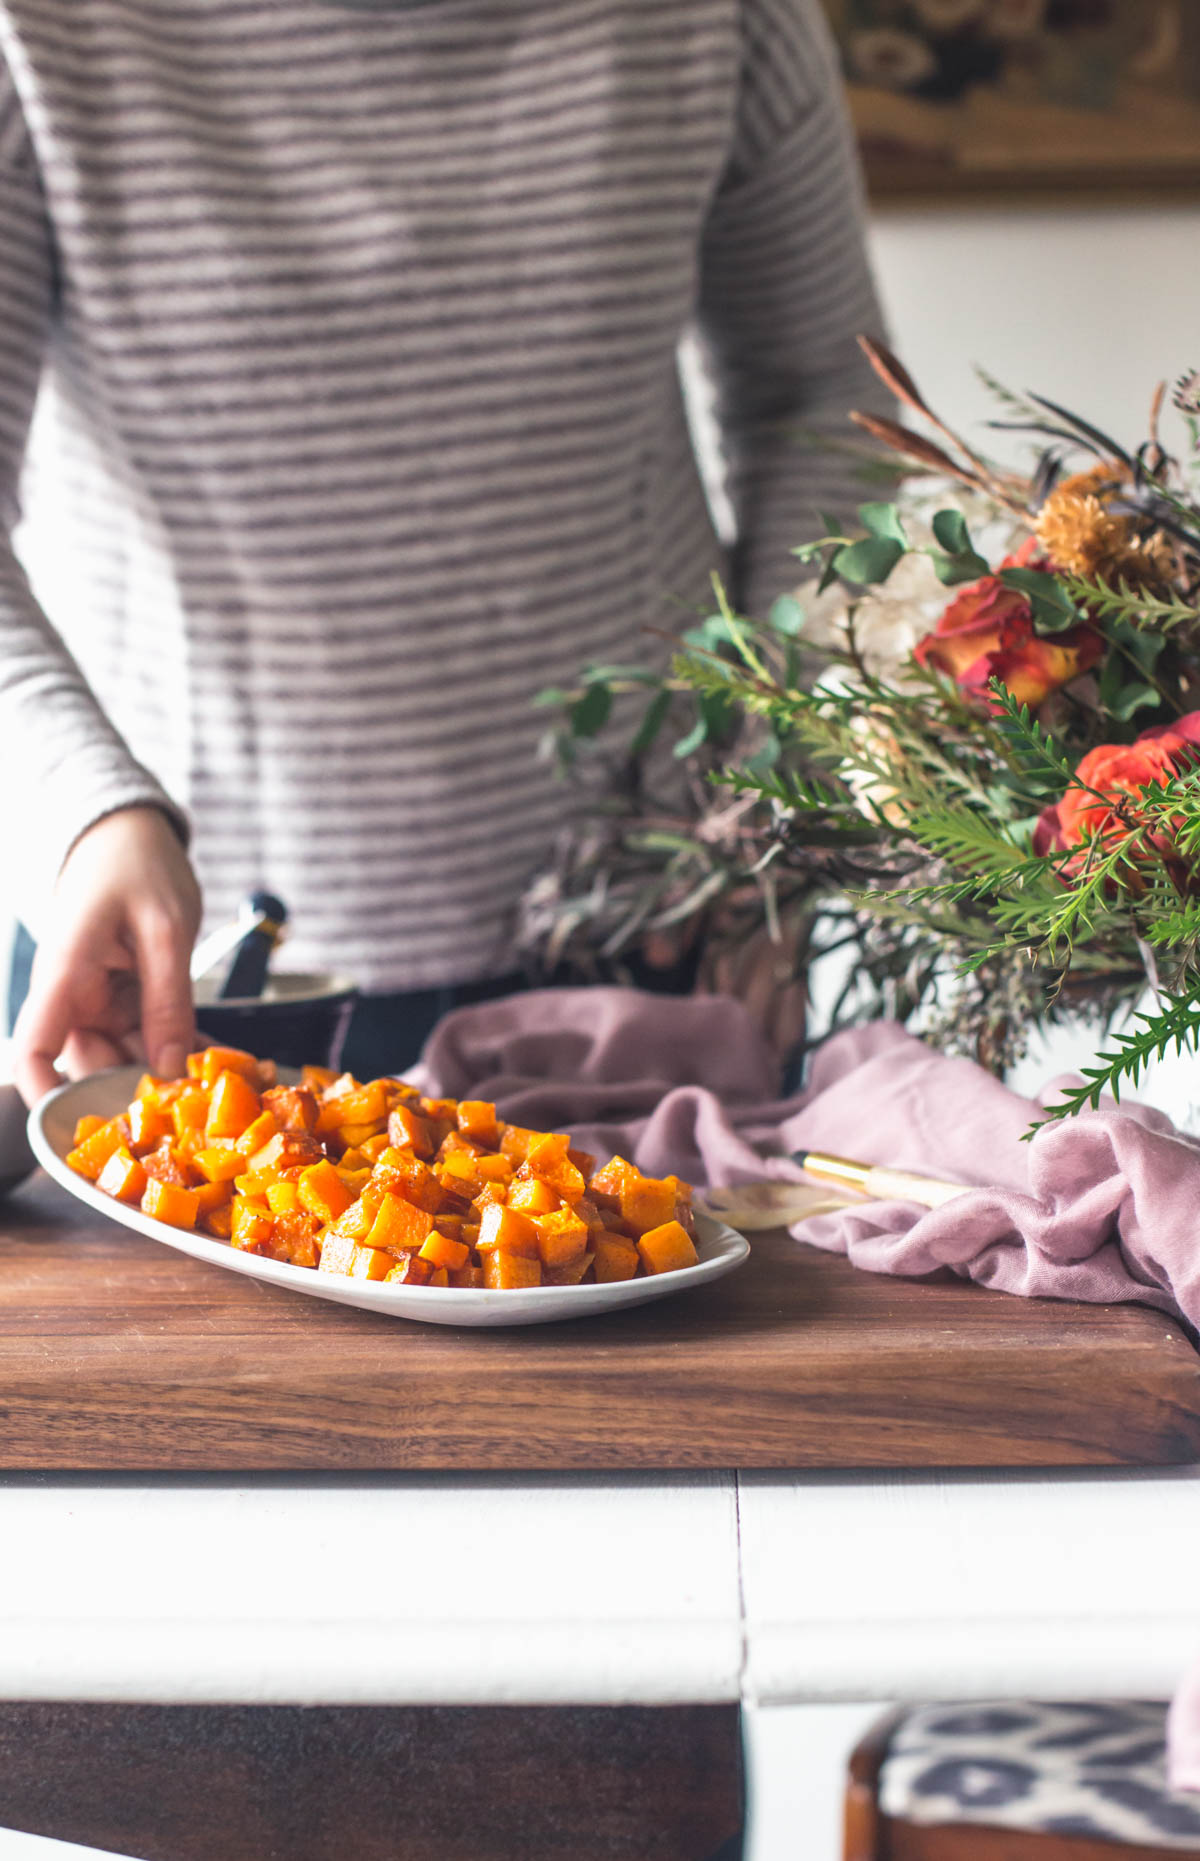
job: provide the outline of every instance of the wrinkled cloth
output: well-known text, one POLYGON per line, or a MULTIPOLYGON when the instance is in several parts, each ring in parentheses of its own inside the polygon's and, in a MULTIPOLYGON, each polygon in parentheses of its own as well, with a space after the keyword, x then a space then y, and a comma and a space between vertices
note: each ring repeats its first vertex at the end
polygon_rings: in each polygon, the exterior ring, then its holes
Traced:
MULTIPOLYGON (((792 1234, 870 1271, 922 1277, 942 1268, 1007 1293, 1097 1302, 1140 1301, 1200 1327, 1200 1146, 1175 1131, 1166 1116, 1136 1104, 1115 1105, 1043 1126, 1029 1143, 1021 1141, 1043 1105, 1015 1094, 972 1062, 939 1054, 895 1024, 877 1023, 832 1037, 815 1053, 805 1091, 781 1099, 779 1067, 741 1005, 723 997, 666 997, 613 988, 538 991, 456 1011, 438 1027, 424 1050, 418 1076, 427 1092, 493 1100, 506 1120, 540 1128, 566 1128, 588 1151, 624 1155, 650 1174, 675 1173, 698 1185, 727 1186, 766 1179, 803 1180, 791 1153, 817 1148, 963 1183, 968 1191, 936 1211, 898 1202, 865 1203, 799 1223, 792 1234)), ((1200 1791, 1200 1666, 1181 1685, 1169 1721, 1169 1771, 1172 1788, 1200 1791)))
POLYGON ((965 1183, 969 1191, 936 1211, 898 1202, 865 1203, 799 1223, 792 1233, 867 1270, 922 1277, 943 1268, 1007 1293, 1105 1303, 1135 1300, 1200 1325, 1200 1251, 1195 1224, 1200 1197, 1200 1146, 1175 1132, 1165 1115, 1137 1105, 1114 1106, 1045 1125, 1028 1144, 1021 1137, 1042 1114, 1041 1103, 1018 1096, 969 1060, 941 1055, 894 1023, 877 1023, 832 1037, 816 1052, 803 1093, 779 1098, 780 1069, 740 1004, 726 997, 664 997, 616 988, 539 990, 453 1013, 438 1027, 422 1054, 422 1078, 438 1093, 492 1099, 509 1121, 541 1128, 565 1128, 588 1151, 626 1156, 647 1172, 720 1187, 767 1179, 804 1180, 791 1153, 819 1149, 965 1183))

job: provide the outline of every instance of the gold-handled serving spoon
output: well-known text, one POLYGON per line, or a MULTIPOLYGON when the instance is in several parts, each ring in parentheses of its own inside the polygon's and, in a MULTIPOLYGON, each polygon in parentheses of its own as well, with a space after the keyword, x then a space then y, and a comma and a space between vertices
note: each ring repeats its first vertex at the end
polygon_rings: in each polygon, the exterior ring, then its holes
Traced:
POLYGON ((802 1183, 771 1181, 704 1190, 701 1201, 711 1215, 743 1231, 766 1230, 853 1205, 860 1200, 900 1200, 935 1208, 968 1191, 970 1185, 954 1184, 908 1171, 841 1158, 819 1152, 797 1153, 794 1159, 814 1182, 828 1186, 822 1190, 802 1183))

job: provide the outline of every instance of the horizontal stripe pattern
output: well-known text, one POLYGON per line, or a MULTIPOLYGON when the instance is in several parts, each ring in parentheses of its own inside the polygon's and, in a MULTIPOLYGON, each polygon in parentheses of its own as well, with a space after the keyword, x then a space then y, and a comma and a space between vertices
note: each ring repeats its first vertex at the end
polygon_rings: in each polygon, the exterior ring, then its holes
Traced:
POLYGON ((796 577, 790 552, 824 509, 856 501, 846 467, 796 434, 841 427, 850 406, 877 399, 853 340, 879 318, 863 255, 861 198, 829 38, 815 0, 453 0, 371 7, 296 0, 0 0, 0 492, 11 524, 23 459, 27 518, 16 549, 0 550, 0 769, 30 804, 6 825, 24 913, 35 923, 65 852, 93 819, 146 800, 186 818, 211 922, 260 884, 289 900, 293 965, 354 973, 368 988, 419 987, 509 971, 515 902, 576 805, 538 749, 548 718, 530 702, 542 686, 571 683, 584 659, 648 662, 710 597, 710 574, 723 563, 692 446, 678 364, 680 339, 696 330, 714 389, 746 605, 759 608, 796 577))

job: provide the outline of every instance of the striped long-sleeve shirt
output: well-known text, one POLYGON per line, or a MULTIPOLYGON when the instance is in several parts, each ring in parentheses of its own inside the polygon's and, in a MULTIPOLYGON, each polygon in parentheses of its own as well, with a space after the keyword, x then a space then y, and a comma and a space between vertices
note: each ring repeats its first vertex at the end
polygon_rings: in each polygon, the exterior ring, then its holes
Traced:
POLYGON ((847 470, 797 439, 798 428, 835 427, 869 391, 853 338, 878 320, 862 244, 861 204, 833 55, 813 0, 0 0, 0 762, 9 871, 32 921, 74 839, 103 814, 140 801, 172 806, 186 817, 211 919, 262 883, 292 907, 291 966, 348 971, 369 987, 416 987, 503 972, 509 911, 562 821, 567 795, 536 749, 547 718, 530 704, 540 687, 571 684, 582 661, 645 659, 699 607, 721 558, 690 443, 676 360, 681 334, 694 327, 711 366, 738 530, 742 597, 752 611, 796 577, 787 552, 823 509, 853 501, 847 470), (9 540, 35 396, 44 374, 18 556, 9 540))

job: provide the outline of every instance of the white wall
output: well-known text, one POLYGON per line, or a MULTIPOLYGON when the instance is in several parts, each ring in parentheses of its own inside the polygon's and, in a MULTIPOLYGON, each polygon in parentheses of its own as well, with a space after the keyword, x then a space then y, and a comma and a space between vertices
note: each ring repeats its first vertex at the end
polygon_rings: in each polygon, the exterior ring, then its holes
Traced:
POLYGON ((1165 208, 1064 206, 1050 208, 890 210, 877 216, 872 235, 873 253, 896 347, 930 403, 952 425, 992 418, 995 404, 971 371, 977 362, 1010 387, 1045 393, 1134 446, 1144 439, 1153 387, 1200 365, 1200 205, 1165 208))

